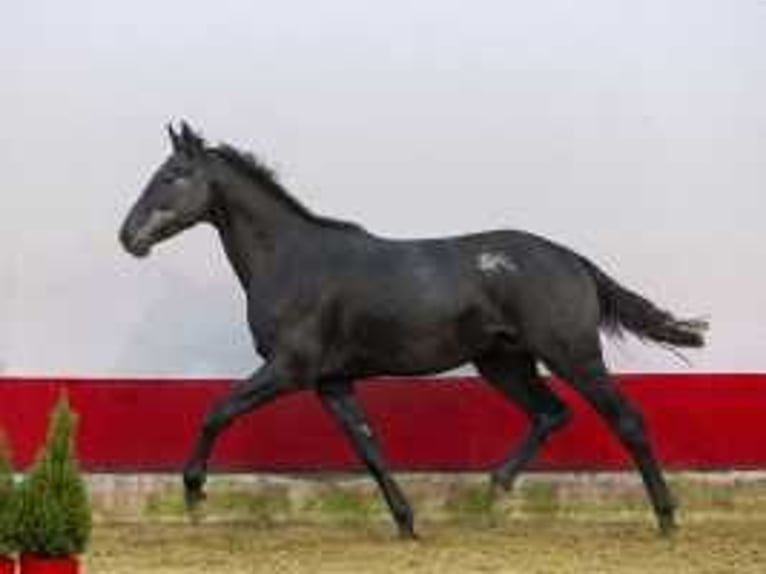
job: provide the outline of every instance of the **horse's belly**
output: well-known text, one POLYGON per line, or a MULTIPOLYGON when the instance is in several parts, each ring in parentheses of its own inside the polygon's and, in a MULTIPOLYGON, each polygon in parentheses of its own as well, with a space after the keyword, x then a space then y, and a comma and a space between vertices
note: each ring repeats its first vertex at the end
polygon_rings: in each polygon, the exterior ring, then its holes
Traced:
POLYGON ((487 324, 474 324, 469 320, 458 315, 442 321, 435 322, 397 319, 380 322, 375 321, 357 330, 353 341, 354 353, 354 363, 366 373, 372 375, 394 375, 425 374, 453 369, 474 359, 491 345, 492 331, 487 324))
POLYGON ((409 340, 402 340, 395 348, 387 350, 388 352, 372 355, 370 363, 382 375, 425 374, 443 371, 455 368, 471 360, 476 354, 473 349, 441 340, 413 338, 409 340))

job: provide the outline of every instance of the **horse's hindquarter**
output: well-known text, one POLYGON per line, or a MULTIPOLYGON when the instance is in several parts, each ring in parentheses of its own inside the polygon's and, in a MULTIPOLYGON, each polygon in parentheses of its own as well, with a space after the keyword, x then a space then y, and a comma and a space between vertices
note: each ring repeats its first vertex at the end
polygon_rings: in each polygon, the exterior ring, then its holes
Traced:
POLYGON ((507 231, 467 237, 466 256, 481 277, 481 281, 494 305, 502 309, 504 316, 518 326, 524 339, 541 331, 554 332, 596 329, 599 318, 599 305, 594 281, 579 255, 566 248, 539 237, 521 232, 507 231))

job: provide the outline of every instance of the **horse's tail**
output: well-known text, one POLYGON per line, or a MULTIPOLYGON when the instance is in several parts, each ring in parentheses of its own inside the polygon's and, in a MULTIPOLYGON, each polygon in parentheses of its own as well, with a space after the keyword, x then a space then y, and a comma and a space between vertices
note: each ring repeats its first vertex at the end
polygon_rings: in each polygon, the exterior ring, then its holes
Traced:
POLYGON ((703 319, 679 319, 669 312, 660 308, 642 296, 623 287, 592 263, 583 259, 587 269, 595 281, 601 310, 601 327, 609 333, 620 336, 626 330, 641 338, 676 347, 701 347, 705 345, 704 334, 708 327, 708 322, 703 319))

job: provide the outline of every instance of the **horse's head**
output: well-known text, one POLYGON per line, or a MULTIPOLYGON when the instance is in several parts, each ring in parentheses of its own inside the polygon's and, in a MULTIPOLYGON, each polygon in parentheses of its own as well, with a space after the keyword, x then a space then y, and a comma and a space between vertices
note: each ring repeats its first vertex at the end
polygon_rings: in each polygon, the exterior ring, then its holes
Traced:
POLYGON ((208 156, 203 139, 192 130, 186 123, 182 121, 180 133, 176 133, 172 126, 168 126, 173 152, 156 171, 123 223, 120 233, 120 239, 127 252, 139 257, 148 255, 153 245, 174 235, 207 218, 211 209, 213 192, 208 173, 208 156))

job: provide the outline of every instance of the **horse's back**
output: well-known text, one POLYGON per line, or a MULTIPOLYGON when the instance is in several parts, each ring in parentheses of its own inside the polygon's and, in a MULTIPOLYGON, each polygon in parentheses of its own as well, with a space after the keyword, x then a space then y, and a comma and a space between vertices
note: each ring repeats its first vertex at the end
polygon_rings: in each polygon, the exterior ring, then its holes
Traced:
POLYGON ((483 299, 524 316, 526 310, 540 315, 541 307, 555 307, 557 313, 566 315, 569 308, 576 307, 592 312, 597 304, 595 284, 583 257, 568 248, 536 235, 518 230, 494 230, 485 232, 442 238, 395 241, 384 240, 360 253, 361 268, 355 270, 367 288, 382 297, 402 297, 411 303, 438 304, 444 299, 483 299))
POLYGON ((386 243, 370 261, 376 279, 378 297, 400 299, 411 307, 420 307, 425 315, 441 310, 464 316, 486 315, 487 323, 496 323, 499 315, 505 320, 526 328, 534 328, 541 323, 569 329, 592 329, 598 322, 599 315, 598 300, 595 283, 582 257, 571 250, 542 237, 521 231, 509 230, 496 230, 453 237, 392 242, 386 243))

